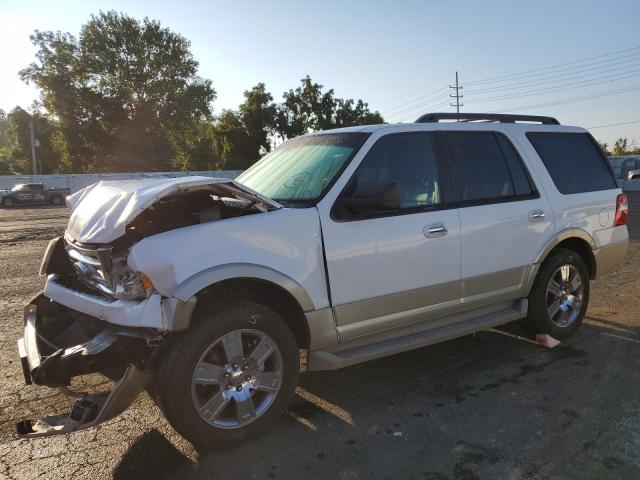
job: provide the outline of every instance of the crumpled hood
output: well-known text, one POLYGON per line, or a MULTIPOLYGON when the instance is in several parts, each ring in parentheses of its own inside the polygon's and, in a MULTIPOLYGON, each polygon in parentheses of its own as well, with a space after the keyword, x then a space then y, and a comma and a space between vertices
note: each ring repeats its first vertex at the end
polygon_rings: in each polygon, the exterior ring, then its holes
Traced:
POLYGON ((72 195, 67 197, 67 205, 72 210, 67 228, 66 235, 78 242, 103 244, 111 242, 125 234, 127 225, 144 210, 160 199, 178 191, 189 191, 208 186, 216 186, 222 195, 226 194, 262 204, 264 208, 281 208, 280 204, 230 179, 214 177, 190 176, 175 178, 159 178, 136 180, 101 181, 85 188, 72 195))

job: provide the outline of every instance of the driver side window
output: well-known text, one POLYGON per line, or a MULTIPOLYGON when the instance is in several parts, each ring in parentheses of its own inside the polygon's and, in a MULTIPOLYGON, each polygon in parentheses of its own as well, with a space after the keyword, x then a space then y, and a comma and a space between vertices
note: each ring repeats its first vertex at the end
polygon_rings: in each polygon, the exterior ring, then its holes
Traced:
POLYGON ((433 135, 429 131, 404 134, 393 134, 382 137, 369 151, 355 173, 351 188, 354 190, 366 184, 376 182, 387 182, 397 185, 400 197, 399 210, 414 210, 439 204, 441 200, 441 192, 433 139, 433 135))

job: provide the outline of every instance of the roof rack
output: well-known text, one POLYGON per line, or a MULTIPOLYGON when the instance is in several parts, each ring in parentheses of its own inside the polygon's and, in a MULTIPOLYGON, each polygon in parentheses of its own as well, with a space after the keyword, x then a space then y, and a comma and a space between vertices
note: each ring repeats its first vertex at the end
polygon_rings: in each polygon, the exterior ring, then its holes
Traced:
POLYGON ((528 115, 496 114, 483 113, 428 113, 419 117, 415 122, 418 123, 437 123, 442 120, 456 120, 460 122, 479 121, 505 123, 528 122, 535 122, 547 125, 560 125, 559 121, 552 117, 528 115))

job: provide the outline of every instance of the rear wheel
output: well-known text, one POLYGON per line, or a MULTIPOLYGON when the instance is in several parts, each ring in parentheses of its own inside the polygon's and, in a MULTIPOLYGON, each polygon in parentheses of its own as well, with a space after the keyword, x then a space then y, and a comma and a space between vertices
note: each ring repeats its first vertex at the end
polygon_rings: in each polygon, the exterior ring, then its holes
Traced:
POLYGON ((589 277, 587 268, 581 256, 572 250, 560 249, 551 254, 543 263, 534 283, 529 299, 529 311, 526 323, 538 332, 548 334, 559 339, 567 338, 580 326, 586 311, 589 299, 589 277))
POLYGON ((6 197, 2 199, 2 205, 7 208, 12 207, 16 204, 15 203, 13 199, 9 197, 6 197))
POLYGON ((63 200, 61 196, 57 195, 55 195, 50 198, 50 203, 54 205, 58 206, 63 204, 63 200))
POLYGON ((277 313, 261 305, 249 302, 242 302, 215 313, 201 311, 188 331, 175 338, 169 348, 158 370, 154 387, 156 401, 173 427, 189 441, 200 448, 225 447, 239 443, 264 432, 283 414, 291 400, 299 375, 299 353, 295 337, 286 323, 277 313))

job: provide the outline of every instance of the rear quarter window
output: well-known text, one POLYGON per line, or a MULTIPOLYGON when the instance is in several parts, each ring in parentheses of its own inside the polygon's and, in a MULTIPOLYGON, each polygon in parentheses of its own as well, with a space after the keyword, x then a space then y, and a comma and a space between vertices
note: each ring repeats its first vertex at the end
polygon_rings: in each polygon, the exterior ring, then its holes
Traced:
POLYGON ((528 132, 527 137, 542 160, 550 175, 557 189, 563 194, 571 194, 614 189, 618 188, 614 178, 602 154, 589 135, 585 133, 568 133, 528 132))

